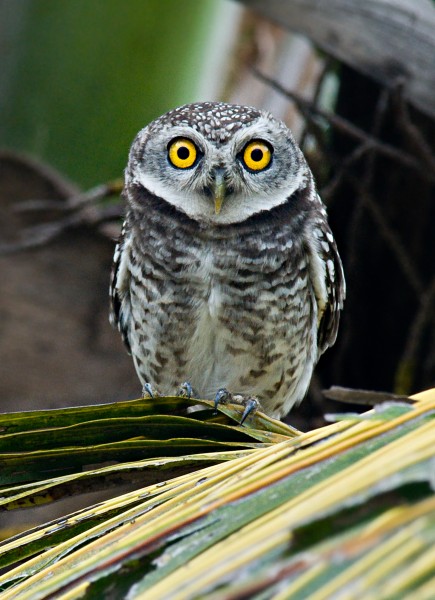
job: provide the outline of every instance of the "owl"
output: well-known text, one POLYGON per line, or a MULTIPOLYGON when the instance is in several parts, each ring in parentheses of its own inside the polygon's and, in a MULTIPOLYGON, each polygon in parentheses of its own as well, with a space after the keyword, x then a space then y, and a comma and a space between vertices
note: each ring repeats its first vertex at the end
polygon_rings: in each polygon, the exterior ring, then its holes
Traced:
POLYGON ((304 398, 315 366, 321 354, 335 342, 345 291, 342 264, 328 222, 325 208, 317 193, 313 176, 302 153, 285 124, 260 109, 218 102, 186 104, 167 113, 140 131, 132 144, 125 174, 124 197, 128 205, 123 230, 115 252, 111 286, 112 322, 118 326, 145 390, 172 395, 182 381, 188 380, 197 398, 214 399, 218 390, 250 398, 257 398, 266 414, 279 419, 304 398))

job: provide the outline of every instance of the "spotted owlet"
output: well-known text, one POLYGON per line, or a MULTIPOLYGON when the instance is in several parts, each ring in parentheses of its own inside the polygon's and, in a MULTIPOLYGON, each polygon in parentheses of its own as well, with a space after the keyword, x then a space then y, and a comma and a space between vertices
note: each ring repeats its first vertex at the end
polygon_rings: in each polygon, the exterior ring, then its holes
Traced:
POLYGON ((217 389, 226 388, 231 392, 258 398, 265 412, 279 419, 306 395, 313 369, 324 350, 335 342, 345 289, 341 260, 310 170, 288 127, 265 112, 252 107, 209 102, 185 105, 169 112, 142 129, 133 142, 125 175, 124 194, 128 207, 121 237, 115 251, 112 284, 112 322, 116 323, 131 354, 140 380, 147 389, 155 388, 164 394, 173 394, 181 382, 188 379, 197 397, 214 399, 217 389))

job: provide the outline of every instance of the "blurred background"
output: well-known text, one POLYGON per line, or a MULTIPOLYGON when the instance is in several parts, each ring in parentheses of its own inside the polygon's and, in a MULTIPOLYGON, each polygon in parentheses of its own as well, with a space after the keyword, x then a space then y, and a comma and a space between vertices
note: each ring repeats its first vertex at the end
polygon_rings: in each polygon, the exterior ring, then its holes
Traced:
POLYGON ((322 395, 321 390, 336 385, 407 394, 435 385, 435 149, 435 21, 433 0, 376 0, 363 10, 356 0, 341 0, 324 7, 313 1, 166 0, 165 4, 156 0, 0 0, 0 315, 0 409, 5 411, 113 401, 139 396, 140 385, 118 335, 108 325, 108 287, 111 259, 122 213, 119 192, 129 147, 139 128, 176 105, 199 100, 222 100, 253 105, 270 110, 293 130, 315 174, 345 266, 348 294, 337 344, 321 359, 307 399, 288 419, 301 428, 322 424, 323 412, 339 409, 322 395))

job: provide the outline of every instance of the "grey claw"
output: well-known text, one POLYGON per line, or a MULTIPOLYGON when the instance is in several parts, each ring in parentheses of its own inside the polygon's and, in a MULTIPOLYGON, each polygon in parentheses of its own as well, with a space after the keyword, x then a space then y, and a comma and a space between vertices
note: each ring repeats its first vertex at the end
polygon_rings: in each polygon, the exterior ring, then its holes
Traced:
POLYGON ((186 381, 181 385, 177 395, 181 397, 184 397, 190 399, 193 395, 193 390, 191 385, 190 382, 186 381))
POLYGON ((144 398, 149 397, 153 399, 154 399, 156 394, 156 390, 154 389, 150 383, 145 383, 143 386, 142 390, 142 394, 144 398))
POLYGON ((248 397, 245 401, 245 408, 241 418, 240 425, 242 425, 246 419, 251 413, 256 411, 259 406, 259 403, 256 398, 252 397, 248 397))
POLYGON ((217 411, 218 405, 221 403, 225 403, 232 398, 232 397, 229 391, 225 388, 219 388, 217 392, 215 398, 214 405, 216 413, 217 411))

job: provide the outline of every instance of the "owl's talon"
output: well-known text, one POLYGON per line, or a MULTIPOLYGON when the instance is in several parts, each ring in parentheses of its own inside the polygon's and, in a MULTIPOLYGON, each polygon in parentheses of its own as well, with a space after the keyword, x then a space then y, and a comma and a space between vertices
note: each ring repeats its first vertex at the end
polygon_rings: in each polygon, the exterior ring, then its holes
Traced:
POLYGON ((187 398, 189 399, 193 397, 194 393, 193 394, 193 389, 190 383, 191 382, 185 381, 180 387, 177 393, 177 396, 187 398))
POLYGON ((217 392, 215 398, 214 404, 216 413, 219 404, 225 404, 229 402, 237 404, 244 405, 244 409, 240 423, 241 426, 248 416, 259 408, 261 407, 259 401, 253 396, 244 397, 244 396, 237 394, 234 395, 225 388, 220 388, 217 392))
POLYGON ((240 425, 242 425, 246 419, 251 413, 255 413, 258 408, 260 407, 260 403, 259 402, 255 397, 251 396, 243 400, 243 404, 245 404, 245 408, 241 418, 240 425))
POLYGON ((227 402, 232 400, 232 394, 225 388, 220 388, 216 393, 214 402, 215 412, 217 412, 218 405, 227 403, 227 402))
POLYGON ((142 397, 145 398, 149 398, 154 399, 155 397, 160 395, 158 391, 149 383, 145 383, 142 388, 142 397))

